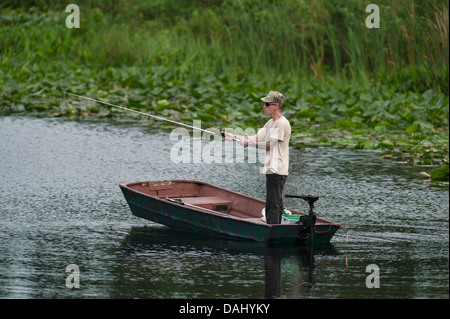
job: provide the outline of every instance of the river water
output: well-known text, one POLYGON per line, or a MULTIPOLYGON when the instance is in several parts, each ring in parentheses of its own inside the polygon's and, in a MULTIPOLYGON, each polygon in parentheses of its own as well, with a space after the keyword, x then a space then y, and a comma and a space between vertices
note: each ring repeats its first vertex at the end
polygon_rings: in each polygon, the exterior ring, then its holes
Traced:
MULTIPOLYGON (((262 164, 247 159, 242 163, 176 163, 170 155, 178 141, 170 139, 170 132, 153 129, 149 125, 10 116, 0 118, 0 298, 272 298, 449 298, 449 191, 421 181, 418 173, 425 169, 379 159, 381 154, 374 151, 319 149, 291 150, 290 174, 284 193, 297 194, 311 193, 321 196, 315 207, 319 216, 344 224, 328 245, 316 247, 312 250, 306 247, 266 247, 260 243, 235 241, 175 230, 133 216, 117 185, 128 182, 173 179, 190 179, 201 180, 258 198, 265 198, 265 177, 258 172, 262 164), (79 273, 72 272, 69 264, 78 267, 79 273)), ((305 204, 289 199, 284 204, 306 208, 305 204)), ((209 141, 203 141, 202 147, 205 151, 209 141)))

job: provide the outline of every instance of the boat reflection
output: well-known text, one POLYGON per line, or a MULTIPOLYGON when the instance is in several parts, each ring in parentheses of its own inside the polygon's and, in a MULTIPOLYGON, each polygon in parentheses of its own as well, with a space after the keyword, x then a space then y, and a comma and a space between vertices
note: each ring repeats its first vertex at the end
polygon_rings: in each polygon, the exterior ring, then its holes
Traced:
POLYGON ((297 278, 297 285, 302 285, 307 294, 312 293, 315 287, 314 274, 315 258, 315 254, 322 254, 334 255, 338 253, 333 248, 332 244, 328 243, 319 247, 296 247, 292 249, 285 247, 266 247, 264 258, 265 266, 265 283, 264 298, 269 299, 273 299, 286 298, 282 294, 281 289, 282 267, 282 259, 296 259, 298 267, 297 270, 297 275, 293 274, 292 278, 297 278))
MULTIPOLYGON (((151 226, 142 227, 133 227, 122 243, 123 261, 124 267, 130 267, 138 269, 147 269, 147 280, 154 280, 156 275, 160 281, 167 280, 166 273, 171 272, 170 281, 185 282, 187 277, 197 282, 185 288, 184 295, 178 291, 175 295, 185 297, 190 295, 189 290, 196 290, 205 285, 217 286, 217 295, 213 298, 219 298, 230 295, 242 298, 301 298, 302 292, 307 293, 313 291, 315 286, 314 278, 315 256, 320 255, 338 255, 331 243, 313 247, 303 246, 269 246, 263 243, 233 240, 198 233, 176 230, 163 226, 151 226), (283 278, 287 271, 290 279, 291 290, 297 291, 286 296, 283 278), (171 269, 176 269, 186 277, 174 273, 171 269), (198 271, 201 266, 203 271, 198 271)), ((173 296, 170 291, 154 295, 173 296)), ((200 293, 194 295, 202 297, 200 293)))

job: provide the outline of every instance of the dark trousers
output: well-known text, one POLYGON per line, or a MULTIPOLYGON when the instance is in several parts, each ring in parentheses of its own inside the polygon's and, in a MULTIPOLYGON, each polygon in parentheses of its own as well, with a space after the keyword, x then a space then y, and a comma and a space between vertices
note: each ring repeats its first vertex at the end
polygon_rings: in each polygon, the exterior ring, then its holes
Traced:
POLYGON ((283 213, 283 205, 282 194, 283 190, 287 177, 286 175, 270 174, 266 174, 266 202, 265 211, 267 224, 281 224, 281 216, 283 213))

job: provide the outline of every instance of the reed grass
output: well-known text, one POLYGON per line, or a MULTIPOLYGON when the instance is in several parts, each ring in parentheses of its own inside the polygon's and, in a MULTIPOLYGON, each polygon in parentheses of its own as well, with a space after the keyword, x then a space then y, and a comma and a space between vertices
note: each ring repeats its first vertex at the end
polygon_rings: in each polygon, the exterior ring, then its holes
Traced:
POLYGON ((356 0, 184 0, 181 6, 179 0, 77 0, 81 13, 81 29, 68 29, 65 25, 67 0, 3 0, 0 4, 0 115, 27 112, 55 116, 74 116, 123 117, 122 113, 93 105, 64 101, 57 90, 72 91, 190 124, 193 118, 210 122, 211 126, 260 127, 268 120, 261 113, 259 97, 274 89, 285 93, 288 103, 284 113, 289 118, 294 129, 293 140, 296 144, 317 139, 318 145, 343 147, 393 149, 408 150, 423 157, 418 163, 433 164, 448 161, 448 59, 448 1, 433 1, 379 0, 381 29, 368 29, 365 25, 365 2, 356 0), (437 154, 439 159, 428 158, 437 154))
POLYGON ((258 0, 184 1, 182 6, 174 0, 148 2, 141 0, 96 1, 78 0, 81 10, 81 29, 71 30, 65 27, 65 1, 3 1, 1 10, 11 13, 2 17, 2 36, 0 42, 0 57, 23 61, 63 59, 76 59, 80 63, 93 64, 99 67, 125 65, 159 65, 183 71, 186 76, 196 79, 210 75, 226 75, 230 81, 236 81, 243 73, 248 78, 256 78, 266 83, 283 80, 301 83, 303 79, 315 79, 320 83, 324 77, 331 77, 365 86, 375 81, 383 81, 402 91, 423 91, 436 86, 448 96, 448 1, 379 1, 381 29, 368 29, 365 25, 365 2, 357 0, 342 1, 334 0, 302 0, 264 1, 258 0), (29 24, 24 26, 22 20, 29 24))

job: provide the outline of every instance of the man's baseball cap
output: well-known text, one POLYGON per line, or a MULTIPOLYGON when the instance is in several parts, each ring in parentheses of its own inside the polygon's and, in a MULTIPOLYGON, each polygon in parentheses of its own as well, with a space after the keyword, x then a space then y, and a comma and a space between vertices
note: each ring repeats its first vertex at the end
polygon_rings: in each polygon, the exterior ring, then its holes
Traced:
POLYGON ((260 99, 264 102, 269 103, 278 103, 283 105, 284 103, 284 97, 281 93, 274 91, 270 91, 266 97, 260 99))

